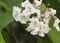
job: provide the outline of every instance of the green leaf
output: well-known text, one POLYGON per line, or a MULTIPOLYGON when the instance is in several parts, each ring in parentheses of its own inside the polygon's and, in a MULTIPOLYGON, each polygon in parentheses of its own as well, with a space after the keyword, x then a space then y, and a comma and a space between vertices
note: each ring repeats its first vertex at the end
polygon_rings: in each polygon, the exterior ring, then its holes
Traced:
POLYGON ((6 14, 5 12, 3 16, 2 14, 2 17, 0 19, 0 31, 11 22, 14 20, 11 14, 13 13, 10 12, 6 12, 6 14))
POLYGON ((0 43, 5 43, 5 42, 1 33, 0 31, 0 43))
POLYGON ((10 0, 0 0, 0 5, 8 11, 3 12, 2 10, 3 14, 0 15, 3 17, 0 17, 0 31, 7 25, 13 21, 14 20, 12 14, 12 10, 13 6, 20 6, 22 1, 24 0, 12 0, 14 1, 10 0), (9 9, 10 9, 10 10, 9 11, 9 9))
POLYGON ((56 43, 60 43, 60 32, 59 32, 54 28, 52 28, 52 29, 49 33, 48 35, 53 42, 56 43))
POLYGON ((2 10, 0 10, 0 19, 2 16, 2 14, 4 14, 2 10))
POLYGON ((15 6, 21 6, 21 4, 23 0, 1 0, 1 1, 5 7, 6 8, 8 8, 9 7, 11 11, 14 5, 15 6))

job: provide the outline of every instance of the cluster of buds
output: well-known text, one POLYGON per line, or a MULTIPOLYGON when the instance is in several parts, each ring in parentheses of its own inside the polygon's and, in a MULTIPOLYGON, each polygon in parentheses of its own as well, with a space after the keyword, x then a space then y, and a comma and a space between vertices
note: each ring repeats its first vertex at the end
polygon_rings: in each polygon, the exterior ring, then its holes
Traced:
POLYGON ((33 35, 38 35, 42 37, 46 36, 44 35, 46 34, 51 30, 49 26, 50 19, 51 20, 54 20, 53 28, 54 26, 59 32, 60 30, 60 28, 58 24, 60 23, 60 20, 55 16, 56 12, 57 11, 52 8, 45 8, 41 6, 42 4, 42 0, 38 1, 39 0, 33 0, 33 3, 29 2, 29 0, 25 0, 25 1, 21 3, 22 8, 21 8, 14 6, 13 9, 13 16, 15 20, 20 22, 22 24, 27 24, 28 23, 29 24, 27 28, 25 29, 33 35), (41 13, 43 9, 44 13, 41 13), (21 9, 24 8, 23 10, 21 9), (52 18, 53 18, 54 19, 52 19, 52 18))

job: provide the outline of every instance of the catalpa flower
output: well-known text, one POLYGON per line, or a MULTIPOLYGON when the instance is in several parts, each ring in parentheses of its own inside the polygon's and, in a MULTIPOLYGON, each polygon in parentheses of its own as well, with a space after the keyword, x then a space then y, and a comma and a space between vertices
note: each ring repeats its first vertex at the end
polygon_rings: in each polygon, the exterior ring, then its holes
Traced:
POLYGON ((43 9, 41 9, 40 10, 41 6, 40 5, 44 6, 42 4, 42 0, 38 1, 40 0, 34 0, 33 4, 28 1, 30 0, 25 0, 25 1, 21 3, 21 5, 24 9, 14 6, 13 9, 13 15, 14 19, 22 24, 27 24, 27 22, 29 24, 26 29, 26 31, 30 32, 30 34, 35 35, 37 35, 43 37, 46 35, 44 34, 48 34, 48 33, 51 29, 49 26, 50 19, 51 20, 54 20, 53 28, 54 27, 58 30, 56 31, 60 31, 60 27, 59 26, 60 20, 55 16, 56 12, 56 10, 52 8, 46 8, 45 12, 43 14, 42 12, 43 10, 45 8, 43 7, 42 6, 43 9), (52 19, 52 18, 53 18, 54 19, 52 19), (30 22, 28 22, 28 21, 29 21, 30 22))
POLYGON ((44 24, 44 22, 40 22, 40 29, 41 27, 40 31, 42 31, 42 32, 47 34, 48 33, 50 29, 48 25, 44 24))
MULTIPOLYGON (((32 17, 29 21, 32 23, 29 23, 29 25, 26 30, 30 32, 31 31, 35 30, 35 28, 39 28, 39 22, 38 18, 36 18, 32 17)), ((31 34, 33 34, 32 31, 31 34)), ((37 32, 37 31, 36 30, 36 32, 37 32)))
POLYGON ((25 9, 29 9, 30 13, 33 14, 34 14, 35 10, 35 9, 31 3, 30 4, 29 0, 24 1, 21 5, 21 6, 27 8, 25 9))
POLYGON ((21 12, 21 8, 19 8, 15 6, 13 8, 13 16, 16 21, 19 21, 19 16, 21 12))
POLYGON ((26 23, 29 19, 30 18, 30 14, 29 9, 24 9, 23 11, 19 16, 19 20, 22 24, 26 24, 26 23))
POLYGON ((44 24, 45 23, 41 21, 40 24, 40 29, 38 35, 42 37, 46 36, 44 35, 48 33, 50 29, 48 25, 44 24))
POLYGON ((39 36, 43 37, 43 34, 44 34, 45 37, 45 32, 47 34, 49 32, 50 29, 48 25, 44 24, 44 22, 39 22, 38 18, 35 18, 33 16, 30 21, 31 21, 31 23, 29 23, 29 26, 27 27, 27 29, 26 29, 28 32, 31 32, 32 35, 39 35, 39 36), (40 31, 41 33, 39 33, 40 31), (44 33, 42 34, 42 33, 44 33), (40 34, 41 34, 41 35, 40 34))
POLYGON ((37 35, 40 29, 39 21, 38 18, 31 17, 33 18, 30 20, 32 20, 30 24, 29 22, 29 25, 26 30, 29 31, 31 31, 32 36, 33 35, 37 35))

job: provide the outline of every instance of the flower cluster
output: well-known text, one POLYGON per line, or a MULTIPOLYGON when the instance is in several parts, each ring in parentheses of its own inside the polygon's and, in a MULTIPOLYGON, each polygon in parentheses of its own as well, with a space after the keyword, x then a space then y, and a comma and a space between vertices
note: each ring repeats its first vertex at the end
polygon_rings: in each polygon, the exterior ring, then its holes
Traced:
POLYGON ((14 6, 13 9, 13 16, 16 21, 18 21, 23 24, 27 24, 27 22, 29 24, 27 28, 25 29, 33 35, 38 35, 42 37, 46 36, 44 35, 46 34, 51 30, 49 26, 49 22, 51 19, 55 21, 54 22, 53 26, 59 31, 60 31, 60 28, 58 24, 60 23, 60 20, 55 16, 56 12, 57 11, 51 8, 46 8, 45 12, 43 13, 41 13, 41 10, 44 10, 44 8, 41 9, 42 0, 38 1, 39 0, 34 0, 33 4, 28 1, 30 0, 25 0, 25 1, 21 3, 21 6, 25 9, 22 10, 21 8, 14 6), (35 15, 36 15, 36 16, 35 17, 35 15), (28 22, 28 21, 29 21, 30 22, 28 22))

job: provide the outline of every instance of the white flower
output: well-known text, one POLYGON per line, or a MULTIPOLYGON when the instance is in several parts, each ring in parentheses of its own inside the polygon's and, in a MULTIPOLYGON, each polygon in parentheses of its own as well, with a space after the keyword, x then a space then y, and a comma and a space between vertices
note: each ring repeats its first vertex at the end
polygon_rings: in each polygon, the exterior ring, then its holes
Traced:
POLYGON ((26 24, 26 23, 30 18, 30 14, 29 9, 24 9, 23 11, 19 16, 20 20, 19 20, 22 24, 26 24))
POLYGON ((55 10, 51 8, 47 8, 46 12, 45 13, 45 17, 48 18, 55 15, 56 14, 56 10, 55 10))
POLYGON ((29 26, 25 29, 29 32, 31 31, 35 28, 34 27, 33 23, 29 23, 29 26))
POLYGON ((28 20, 30 18, 25 15, 23 15, 21 14, 19 18, 21 19, 19 20, 22 24, 26 24, 26 23, 28 20))
POLYGON ((48 13, 53 16, 56 14, 56 10, 52 8, 48 8, 47 10, 48 12, 46 13, 50 12, 48 13))
POLYGON ((35 9, 31 3, 27 0, 21 4, 21 6, 27 8, 25 9, 29 9, 30 13, 33 14, 35 13, 35 9))
POLYGON ((49 24, 49 22, 53 16, 53 19, 56 19, 53 26, 59 31, 60 31, 60 27, 59 26, 60 20, 55 16, 56 12, 57 11, 51 8, 47 8, 44 14, 41 14, 41 9, 39 9, 40 4, 41 6, 42 0, 38 1, 40 0, 34 0, 34 3, 33 4, 28 1, 30 0, 24 0, 26 1, 22 2, 21 6, 25 8, 21 11, 21 8, 19 8, 15 6, 13 8, 13 16, 15 20, 21 22, 22 24, 26 24, 29 20, 29 24, 27 28, 25 29, 33 35, 38 35, 42 37, 46 36, 44 35, 46 34, 50 31, 49 24), (36 12, 37 16, 33 16, 32 14, 35 14, 36 12), (35 5, 34 6, 34 4, 35 4, 35 5))
POLYGON ((50 29, 48 25, 47 25, 42 22, 40 22, 40 31, 47 34, 48 33, 50 29))
POLYGON ((27 0, 21 3, 22 8, 23 7, 28 7, 30 3, 29 4, 29 0, 27 0))
POLYGON ((42 0, 38 1, 40 0, 34 0, 34 1, 36 5, 36 6, 40 6, 40 5, 42 2, 42 0))
POLYGON ((29 22, 29 25, 26 30, 29 31, 31 31, 31 34, 34 35, 38 34, 39 28, 40 30, 39 26, 39 22, 38 18, 34 18, 34 17, 30 20, 32 20, 30 24, 29 22))
POLYGON ((55 21, 53 26, 58 30, 56 31, 60 31, 60 28, 58 24, 60 23, 60 20, 57 18, 55 21))
POLYGON ((44 37, 46 33, 47 34, 48 33, 50 29, 49 26, 45 24, 41 21, 40 24, 40 30, 38 34, 39 36, 44 37))
POLYGON ((39 22, 38 18, 31 17, 33 18, 30 19, 31 23, 29 23, 29 25, 27 29, 26 30, 30 32, 31 32, 32 35, 37 35, 37 34, 42 37, 46 36, 44 35, 48 33, 50 29, 48 25, 44 24, 44 22, 43 21, 39 22))
POLYGON ((54 16, 56 14, 56 10, 55 10, 51 8, 49 9, 51 10, 50 14, 54 16))
POLYGON ((29 19, 29 21, 35 23, 33 22, 37 22, 38 24, 39 21, 37 17, 36 18, 32 17, 33 18, 29 19))
POLYGON ((41 27, 43 27, 43 22, 38 23, 40 24, 40 29, 38 34, 39 36, 44 37, 45 35, 45 33, 43 32, 41 27))
POLYGON ((47 34, 50 30, 49 26, 45 25, 43 26, 42 26, 40 30, 44 33, 47 34))
POLYGON ((21 9, 15 6, 13 8, 13 16, 16 21, 19 21, 20 17, 19 19, 20 12, 21 14, 21 9))

